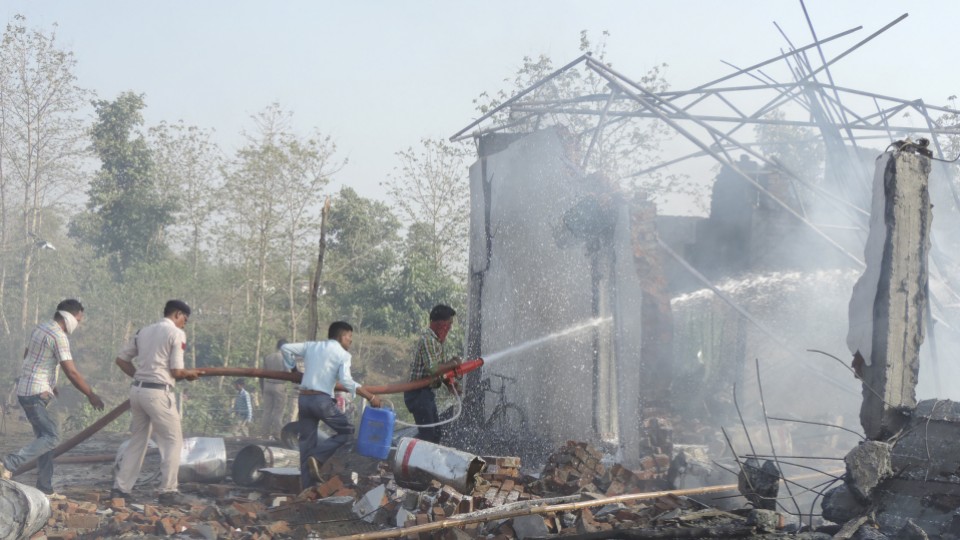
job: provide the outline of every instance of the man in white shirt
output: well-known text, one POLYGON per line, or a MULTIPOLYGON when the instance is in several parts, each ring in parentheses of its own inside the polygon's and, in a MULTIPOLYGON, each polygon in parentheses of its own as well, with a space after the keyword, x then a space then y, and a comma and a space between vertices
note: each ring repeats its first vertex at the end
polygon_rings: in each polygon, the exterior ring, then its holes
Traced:
POLYGON ((303 357, 304 369, 298 401, 298 422, 301 480, 301 490, 318 483, 320 466, 339 448, 349 440, 354 431, 354 427, 346 416, 338 409, 334 396, 335 385, 339 382, 353 395, 359 394, 370 402, 373 407, 381 407, 381 402, 379 398, 361 387, 350 375, 351 355, 348 351, 352 341, 353 327, 342 320, 330 324, 327 340, 285 344, 280 348, 286 369, 292 371, 296 370, 295 356, 303 357), (321 420, 337 434, 319 442, 317 430, 321 420))

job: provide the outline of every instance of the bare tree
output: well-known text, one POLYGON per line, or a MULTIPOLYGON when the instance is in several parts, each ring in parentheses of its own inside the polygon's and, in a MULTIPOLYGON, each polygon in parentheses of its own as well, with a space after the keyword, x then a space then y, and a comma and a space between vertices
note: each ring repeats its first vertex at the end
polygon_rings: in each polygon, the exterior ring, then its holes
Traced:
POLYGON ((226 176, 222 200, 226 203, 227 233, 234 229, 248 231, 244 236, 232 235, 231 248, 242 254, 243 263, 249 268, 248 278, 253 285, 256 341, 254 356, 260 357, 269 297, 285 289, 290 328, 283 329, 287 335, 295 336, 297 324, 306 306, 299 306, 297 279, 308 267, 302 254, 310 252, 309 233, 317 228, 323 188, 329 183, 330 175, 342 166, 332 158, 336 148, 330 138, 317 135, 307 138, 299 137, 289 129, 290 113, 273 104, 253 117, 255 131, 246 135, 247 143, 238 151, 236 159, 226 176), (268 280, 282 264, 284 280, 268 280))
POLYGON ((169 232, 171 243, 177 245, 188 254, 193 274, 196 278, 202 253, 210 240, 209 226, 217 203, 216 192, 222 183, 221 170, 223 158, 220 148, 213 140, 213 131, 186 125, 181 121, 173 124, 164 122, 149 130, 150 145, 161 191, 176 199, 175 222, 169 232))
MULTIPOLYGON (((0 203, 3 216, 0 226, 0 254, 16 251, 15 241, 21 244, 19 275, 20 296, 19 331, 23 334, 31 317, 32 277, 36 267, 34 259, 38 250, 53 245, 43 240, 46 236, 43 221, 45 213, 66 196, 80 191, 85 180, 79 160, 85 152, 83 123, 78 114, 91 94, 77 85, 75 72, 76 62, 72 52, 59 47, 54 30, 48 33, 27 28, 25 18, 19 15, 6 27, 0 47, 0 203), (6 216, 19 212, 19 222, 17 226, 7 221, 6 216), (19 199, 18 209, 14 200, 19 199)), ((0 278, 0 311, 3 311, 5 285, 8 278, 7 267, 5 263, 0 278)))
POLYGON ((426 228, 433 240, 429 256, 434 267, 455 274, 465 269, 469 221, 469 194, 467 160, 470 151, 464 146, 439 140, 423 139, 419 149, 409 148, 396 154, 400 162, 384 185, 394 207, 409 226, 419 224, 426 228))

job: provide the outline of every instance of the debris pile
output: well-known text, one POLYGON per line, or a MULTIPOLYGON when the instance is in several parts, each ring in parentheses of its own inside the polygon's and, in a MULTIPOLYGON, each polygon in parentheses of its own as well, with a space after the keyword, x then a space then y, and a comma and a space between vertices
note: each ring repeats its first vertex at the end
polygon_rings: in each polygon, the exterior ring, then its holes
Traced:
POLYGON ((566 495, 582 492, 600 493, 610 496, 667 489, 666 481, 671 460, 669 455, 657 453, 640 459, 640 469, 635 471, 614 463, 608 468, 602 463, 603 455, 596 447, 584 442, 568 441, 564 446, 550 456, 539 480, 530 485, 533 492, 543 496, 556 495, 566 495))
POLYGON ((662 453, 643 460, 641 468, 633 470, 618 464, 603 464, 610 458, 588 442, 570 441, 555 451, 539 475, 523 474, 518 456, 485 456, 486 468, 477 475, 470 494, 433 479, 423 490, 400 486, 388 463, 358 456, 346 447, 325 464, 323 483, 299 493, 282 493, 264 481, 255 485, 183 483, 181 489, 191 500, 182 506, 160 506, 152 496, 135 492, 133 500, 107 499, 108 485, 70 489, 67 500, 51 502, 52 514, 39 538, 73 539, 94 538, 128 538, 150 536, 207 539, 347 538, 356 535, 403 538, 495 538, 499 540, 577 536, 600 538, 619 536, 645 538, 679 537, 777 537, 783 535, 783 518, 777 512, 747 509, 730 512, 709 508, 677 492, 645 492, 664 485, 670 458, 662 453))
POLYGON ((107 538, 140 536, 144 535, 169 536, 178 534, 183 538, 237 538, 260 539, 285 538, 293 531, 284 521, 273 521, 268 518, 265 504, 259 501, 236 498, 216 499, 213 505, 209 500, 196 499, 190 506, 168 507, 155 504, 128 502, 123 499, 102 499, 98 491, 83 495, 87 500, 68 500, 52 502, 52 514, 44 531, 46 539, 71 540, 77 538, 107 538))

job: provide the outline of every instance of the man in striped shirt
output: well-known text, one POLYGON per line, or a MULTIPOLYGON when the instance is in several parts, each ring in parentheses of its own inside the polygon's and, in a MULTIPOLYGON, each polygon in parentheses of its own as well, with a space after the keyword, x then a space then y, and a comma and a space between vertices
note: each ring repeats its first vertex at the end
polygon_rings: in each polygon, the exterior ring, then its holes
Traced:
MULTIPOLYGON (((409 382, 436 376, 445 370, 454 367, 461 362, 459 357, 447 358, 443 345, 452 326, 456 311, 448 305, 438 304, 431 310, 429 327, 424 330, 419 339, 410 371, 409 382)), ((415 419, 419 429, 415 438, 438 444, 442 435, 441 426, 437 425, 440 421, 436 403, 435 389, 440 387, 442 379, 438 378, 431 386, 411 391, 404 392, 404 403, 415 419)), ((451 391, 459 391, 455 386, 451 391)))
POLYGON ((239 421, 237 432, 237 436, 249 436, 249 426, 253 419, 253 408, 250 393, 246 390, 244 381, 238 378, 234 383, 238 393, 235 399, 234 408, 234 412, 239 421))
POLYGON ((8 480, 19 466, 34 459, 38 459, 38 471, 36 487, 48 495, 55 494, 52 484, 53 468, 53 450, 59 442, 59 430, 56 423, 47 410, 47 406, 58 393, 56 386, 60 367, 75 387, 86 396, 90 404, 97 410, 103 410, 105 404, 95 393, 75 366, 67 336, 73 332, 84 318, 84 308, 78 300, 68 299, 59 303, 52 319, 40 323, 33 330, 24 357, 16 389, 18 400, 37 437, 32 443, 16 452, 0 458, 0 476, 8 480))

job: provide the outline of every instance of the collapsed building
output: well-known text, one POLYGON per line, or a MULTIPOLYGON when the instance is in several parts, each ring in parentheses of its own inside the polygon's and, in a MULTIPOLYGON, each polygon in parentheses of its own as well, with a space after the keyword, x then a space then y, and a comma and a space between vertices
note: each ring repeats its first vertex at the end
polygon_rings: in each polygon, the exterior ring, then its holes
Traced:
MULTIPOLYGON (((898 361, 910 364, 914 377, 866 379, 864 386, 899 385, 895 393, 911 394, 918 381, 926 395, 941 395, 940 379, 957 368, 937 361, 957 344, 954 280, 958 269, 948 248, 959 209, 955 172, 945 166, 944 138, 956 136, 957 127, 933 116, 935 110, 949 119, 956 111, 820 82, 832 61, 815 68, 797 61, 794 82, 736 85, 727 81, 820 45, 822 40, 689 90, 654 92, 587 55, 534 83, 453 136, 451 140, 474 139, 479 157, 471 169, 471 219, 469 355, 517 351, 485 366, 473 379, 475 389, 484 376, 507 376, 527 383, 513 398, 530 422, 510 451, 530 453, 531 440, 546 449, 570 439, 601 441, 627 467, 662 451, 674 456, 691 446, 703 449, 714 459, 729 458, 734 478, 742 459, 784 458, 776 463, 780 477, 813 467, 823 470, 859 442, 860 431, 872 439, 871 416, 857 415, 863 402, 893 403, 899 423, 879 430, 885 438, 917 427, 909 420, 917 413, 927 425, 950 418, 952 408, 884 398, 864 389, 849 368, 845 350, 851 292, 860 274, 874 272, 861 255, 874 233, 870 221, 882 220, 884 189, 869 180, 886 169, 885 145, 932 158, 930 200, 944 206, 931 234, 929 304, 896 315, 904 320, 884 327, 879 335, 890 335, 909 321, 915 332, 897 342, 916 347, 912 360, 901 347, 898 361), (638 176, 689 158, 704 157, 718 163, 707 217, 662 216, 647 196, 624 188, 627 178, 592 166, 591 155, 606 129, 639 119, 657 121, 695 148, 687 156, 648 165, 638 176), (759 151, 755 142, 730 135, 751 123, 807 127, 824 145, 824 168, 818 182, 759 151), (557 90, 539 92, 578 66, 606 83, 605 92, 559 98, 557 90), (765 91, 775 96, 758 108, 748 109, 736 100, 765 91), (907 108, 927 123, 919 128, 898 121, 907 108), (791 106, 800 108, 805 120, 773 113, 791 106), (888 137, 878 150, 864 146, 878 132, 888 137), (874 111, 857 110, 857 99, 865 98, 874 111), (556 339, 525 346, 543 335, 556 339), (713 111, 698 111, 713 100, 713 111)), ((796 519, 812 521, 816 510, 801 511, 792 493, 797 509, 776 506, 796 519)), ((904 261, 927 268, 927 258, 911 253, 904 261)), ((910 207, 918 220, 930 224, 918 204, 910 207)), ((499 397, 487 395, 486 414, 496 407, 499 397)), ((884 524, 880 529, 895 537, 901 530, 884 524)), ((697 483, 719 480, 706 472, 697 483)), ((483 426, 484 416, 477 414, 472 426, 483 426)))

